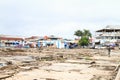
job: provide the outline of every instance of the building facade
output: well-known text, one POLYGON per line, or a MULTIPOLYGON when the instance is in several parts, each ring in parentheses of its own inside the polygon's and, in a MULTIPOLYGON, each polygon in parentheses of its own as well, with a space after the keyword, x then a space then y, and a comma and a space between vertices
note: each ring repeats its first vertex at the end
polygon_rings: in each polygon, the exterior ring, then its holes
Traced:
POLYGON ((0 35, 0 46, 3 47, 9 47, 16 46, 22 44, 23 44, 24 40, 24 38, 16 36, 6 35, 0 35))
POLYGON ((96 40, 97 41, 98 41, 102 44, 116 43, 118 43, 119 45, 120 41, 120 26, 119 25, 113 26, 114 25, 109 25, 104 28, 96 31, 96 34, 95 32, 96 38, 95 36, 96 40))

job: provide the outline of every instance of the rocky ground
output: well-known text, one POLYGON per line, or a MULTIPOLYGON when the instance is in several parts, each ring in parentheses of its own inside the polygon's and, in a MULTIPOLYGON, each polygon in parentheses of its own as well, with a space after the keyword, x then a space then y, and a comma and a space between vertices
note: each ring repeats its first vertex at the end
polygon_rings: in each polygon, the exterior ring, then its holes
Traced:
POLYGON ((116 49, 111 51, 111 57, 108 57, 106 49, 57 49, 49 48, 37 49, 35 48, 27 49, 3 48, 1 48, 0 51, 0 80, 115 80, 117 74, 119 69, 120 59, 120 50, 116 49))

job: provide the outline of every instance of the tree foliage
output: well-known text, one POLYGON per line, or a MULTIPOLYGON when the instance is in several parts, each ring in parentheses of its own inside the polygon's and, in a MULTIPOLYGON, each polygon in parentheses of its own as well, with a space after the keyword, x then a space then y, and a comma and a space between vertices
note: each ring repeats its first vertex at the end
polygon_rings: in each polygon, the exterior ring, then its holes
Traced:
POLYGON ((84 29, 83 34, 83 36, 89 37, 93 36, 92 35, 89 30, 84 29))
POLYGON ((83 31, 79 30, 75 31, 74 35, 79 36, 77 37, 81 37, 78 43, 79 45, 83 46, 87 46, 89 43, 89 37, 93 36, 92 35, 90 31, 85 29, 83 31))
POLYGON ((75 36, 81 37, 83 34, 84 33, 80 30, 76 30, 78 31, 75 31, 74 35, 77 35, 75 36))
POLYGON ((89 42, 89 38, 88 38, 84 36, 83 38, 82 36, 78 43, 79 45, 84 46, 88 46, 89 42))

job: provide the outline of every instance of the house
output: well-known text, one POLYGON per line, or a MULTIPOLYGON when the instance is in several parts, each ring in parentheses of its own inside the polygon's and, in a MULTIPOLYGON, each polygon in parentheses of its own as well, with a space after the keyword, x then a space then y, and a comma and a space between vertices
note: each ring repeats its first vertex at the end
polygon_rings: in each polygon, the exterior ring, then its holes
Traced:
POLYGON ((109 25, 104 28, 96 31, 96 41, 99 41, 101 44, 106 45, 111 43, 116 44, 116 43, 119 44, 120 42, 120 25, 109 25))
POLYGON ((5 35, 0 35, 0 46, 3 47, 1 46, 10 47, 18 45, 23 44, 24 40, 24 38, 22 37, 17 36, 5 35))
POLYGON ((32 36, 24 39, 28 42, 36 42, 40 39, 43 39, 43 37, 37 36, 32 36))
POLYGON ((61 48, 62 44, 62 38, 54 36, 55 35, 50 35, 52 36, 46 36, 42 37, 38 36, 33 36, 26 38, 25 39, 27 45, 28 43, 29 47, 48 47, 61 48))
POLYGON ((64 43, 63 45, 64 42, 62 42, 62 38, 61 37, 57 37, 53 35, 49 35, 51 36, 44 36, 44 38, 40 38, 38 42, 39 42, 39 45, 41 43, 43 47, 50 47, 59 48, 63 48, 64 43))
MULTIPOLYGON (((31 37, 25 38, 25 46, 23 46, 29 48, 30 47, 30 48, 35 48, 38 47, 38 45, 39 43, 37 42, 42 39, 43 40, 44 38, 39 36, 31 36, 31 37)), ((39 46, 40 47, 40 46, 39 46)))

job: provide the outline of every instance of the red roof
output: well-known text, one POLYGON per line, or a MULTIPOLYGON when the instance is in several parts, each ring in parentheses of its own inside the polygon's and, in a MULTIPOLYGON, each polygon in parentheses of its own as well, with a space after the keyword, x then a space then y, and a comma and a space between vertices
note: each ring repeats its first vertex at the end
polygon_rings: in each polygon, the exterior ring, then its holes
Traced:
POLYGON ((44 39, 47 40, 48 38, 48 36, 44 36, 44 39))
POLYGON ((27 40, 30 39, 35 39, 40 37, 38 36, 32 36, 28 38, 24 38, 27 40))
POLYGON ((7 37, 0 37, 0 40, 23 40, 23 38, 19 38, 7 37))

